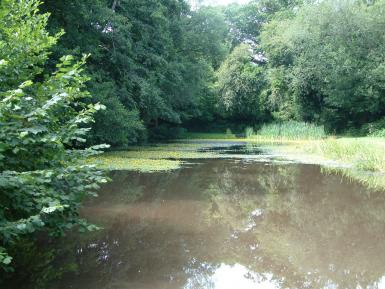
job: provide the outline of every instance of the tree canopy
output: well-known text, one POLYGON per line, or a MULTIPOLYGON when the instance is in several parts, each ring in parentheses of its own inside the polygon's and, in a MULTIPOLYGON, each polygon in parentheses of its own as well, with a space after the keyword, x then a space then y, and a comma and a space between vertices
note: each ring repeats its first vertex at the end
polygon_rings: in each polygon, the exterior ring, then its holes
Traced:
POLYGON ((290 105, 294 117, 308 121, 313 121, 323 123, 331 130, 336 130, 340 132, 348 128, 358 128, 367 123, 379 120, 384 116, 384 56, 385 51, 383 31, 385 27, 384 16, 385 4, 382 0, 370 5, 358 1, 322 1, 321 3, 305 5, 291 17, 273 20, 265 26, 262 36, 262 45, 268 59, 272 93, 275 107, 279 111, 290 105))
POLYGON ((351 129, 357 129, 379 121, 384 117, 383 76, 383 0, 371 1, 346 0, 330 1, 294 0, 254 0, 245 5, 233 4, 224 7, 198 6, 191 8, 185 0, 153 0, 144 2, 133 0, 61 1, 45 0, 43 9, 51 14, 48 25, 51 32, 56 33, 64 29, 65 33, 56 47, 53 59, 68 53, 79 56, 83 53, 91 53, 87 66, 87 71, 91 78, 87 86, 92 96, 92 101, 104 103, 108 109, 97 112, 91 133, 90 143, 108 142, 114 147, 121 147, 150 140, 174 138, 182 127, 189 128, 193 123, 216 122, 236 122, 258 126, 263 122, 271 120, 293 120, 314 122, 325 125, 330 131, 341 132, 351 129), (223 105, 231 93, 242 102, 232 102, 238 106, 223 105), (240 52, 245 45, 249 46, 248 56, 241 61, 240 52), (249 86, 245 95, 245 82, 249 86), (233 60, 238 57, 238 64, 233 60))

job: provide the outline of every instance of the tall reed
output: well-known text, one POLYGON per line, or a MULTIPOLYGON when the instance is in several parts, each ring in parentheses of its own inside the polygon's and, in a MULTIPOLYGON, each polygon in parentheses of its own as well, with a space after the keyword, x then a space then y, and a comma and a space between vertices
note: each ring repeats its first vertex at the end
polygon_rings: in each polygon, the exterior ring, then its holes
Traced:
POLYGON ((302 122, 292 121, 286 122, 277 122, 263 125, 261 129, 257 132, 257 136, 268 138, 279 138, 291 140, 297 140, 320 139, 326 137, 326 134, 323 126, 318 126, 314 124, 302 122))

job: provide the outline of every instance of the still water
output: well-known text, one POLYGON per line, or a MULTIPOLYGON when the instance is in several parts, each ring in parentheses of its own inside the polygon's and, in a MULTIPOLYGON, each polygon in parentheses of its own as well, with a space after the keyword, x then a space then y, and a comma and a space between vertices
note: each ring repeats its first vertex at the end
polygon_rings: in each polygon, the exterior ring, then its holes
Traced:
POLYGON ((47 288, 68 289, 188 289, 315 288, 385 288, 385 193, 371 191, 338 175, 323 174, 317 165, 263 163, 241 159, 202 160, 174 172, 151 173, 115 172, 111 174, 113 181, 102 189, 100 196, 87 204, 82 213, 89 220, 105 228, 94 234, 68 236, 60 246, 60 250, 51 265, 54 272, 62 272, 47 288))

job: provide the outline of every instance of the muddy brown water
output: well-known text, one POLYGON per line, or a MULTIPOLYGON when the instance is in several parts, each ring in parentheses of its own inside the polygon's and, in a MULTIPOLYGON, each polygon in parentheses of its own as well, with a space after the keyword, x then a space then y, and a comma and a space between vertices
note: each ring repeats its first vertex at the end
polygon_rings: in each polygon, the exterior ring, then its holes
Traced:
POLYGON ((279 164, 230 159, 197 160, 198 163, 172 172, 153 173, 113 172, 111 176, 113 181, 102 189, 99 197, 88 203, 81 214, 94 223, 102 225, 105 229, 96 233, 84 235, 72 234, 61 243, 49 268, 58 275, 45 288, 68 289, 205 289, 298 288, 385 288, 385 193, 372 191, 339 175, 324 174, 319 166, 298 164, 279 164))

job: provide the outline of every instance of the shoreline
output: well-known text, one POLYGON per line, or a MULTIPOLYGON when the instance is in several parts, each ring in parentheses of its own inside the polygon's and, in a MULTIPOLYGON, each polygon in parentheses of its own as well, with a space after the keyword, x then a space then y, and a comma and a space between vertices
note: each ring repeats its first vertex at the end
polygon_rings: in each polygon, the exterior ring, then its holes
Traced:
POLYGON ((225 151, 226 147, 240 145, 251 146, 251 148, 259 148, 267 154, 272 162, 278 158, 293 162, 320 165, 324 170, 336 173, 340 173, 349 178, 356 180, 373 189, 385 189, 385 138, 328 138, 317 140, 291 140, 280 138, 252 137, 254 138, 238 138, 234 139, 224 138, 209 138, 203 139, 199 138, 179 139, 167 144, 155 144, 144 146, 129 147, 127 150, 121 151, 107 152, 89 159, 88 162, 95 163, 103 169, 108 170, 126 170, 142 172, 156 172, 177 170, 190 161, 200 159, 235 158, 248 158, 258 160, 258 155, 236 155, 225 151))

